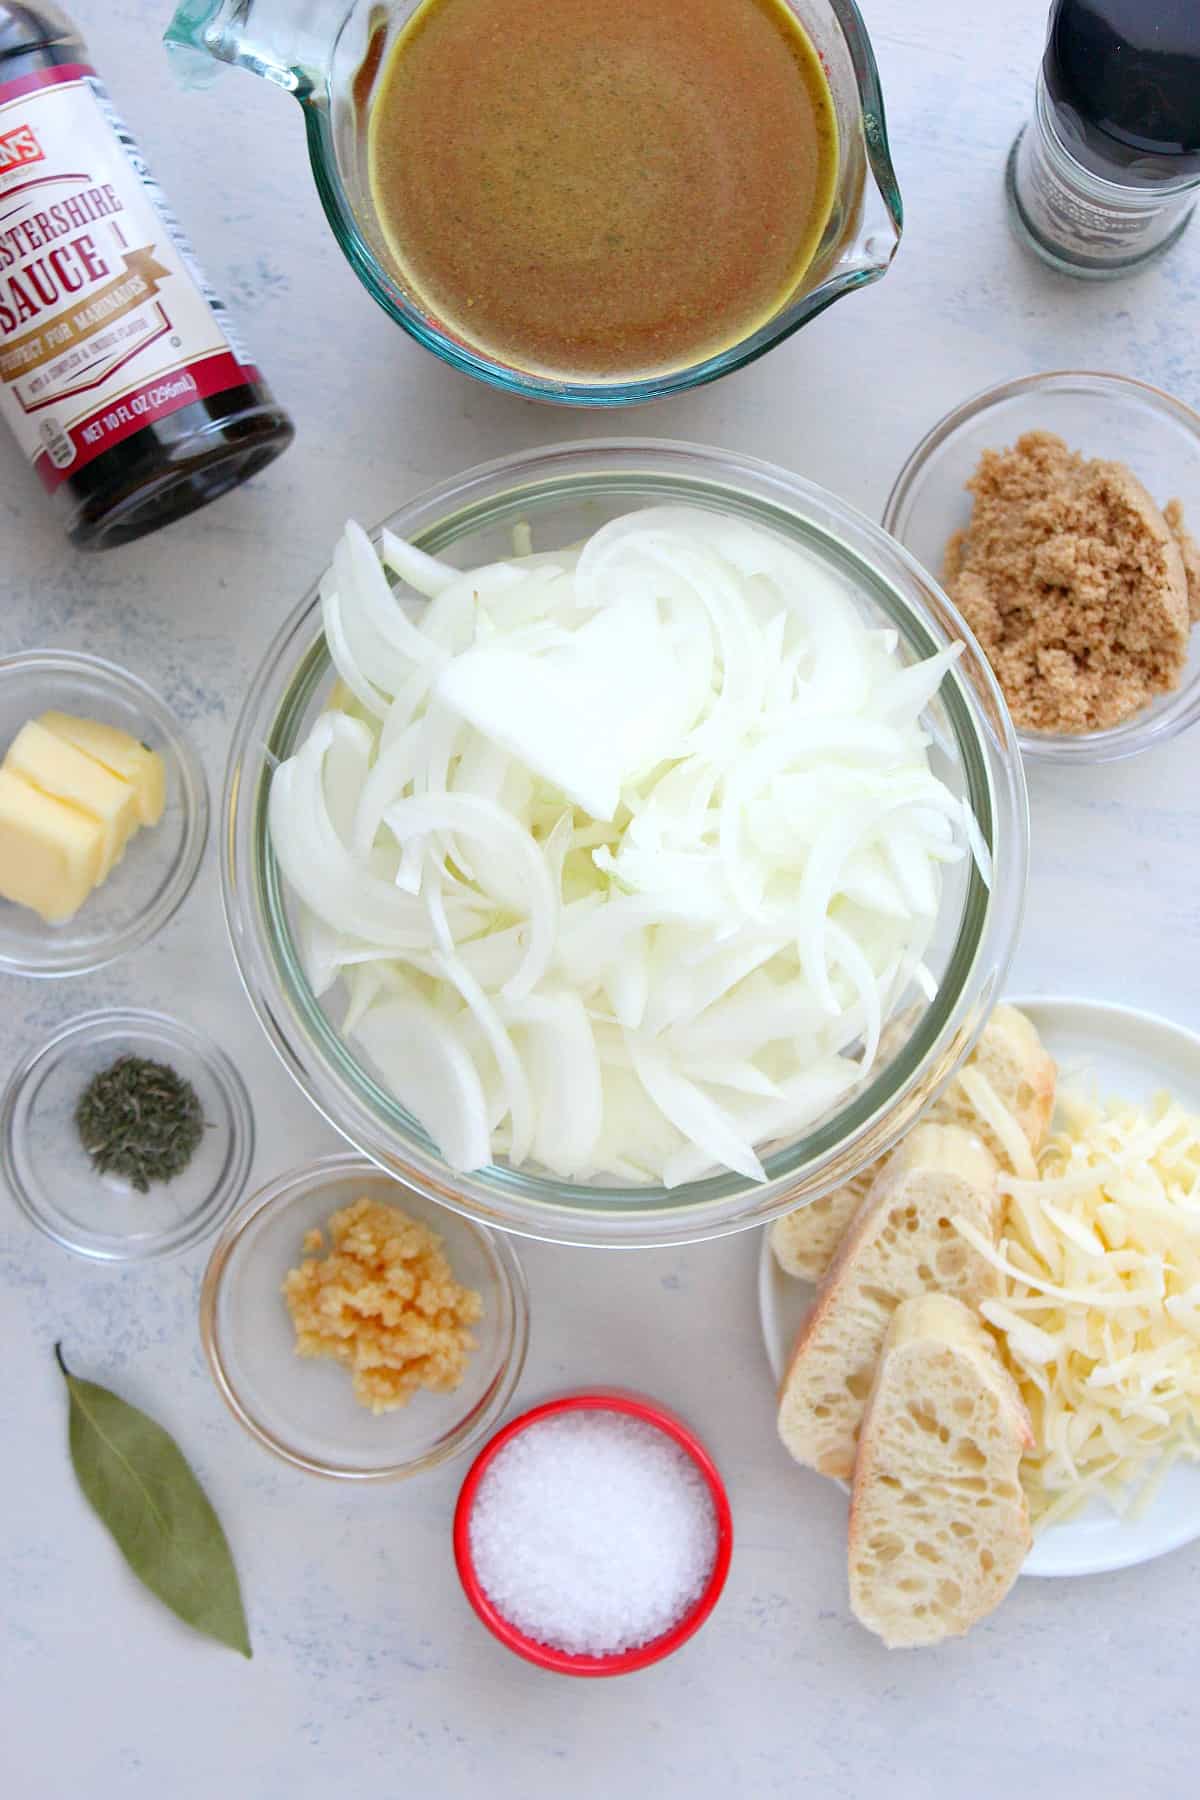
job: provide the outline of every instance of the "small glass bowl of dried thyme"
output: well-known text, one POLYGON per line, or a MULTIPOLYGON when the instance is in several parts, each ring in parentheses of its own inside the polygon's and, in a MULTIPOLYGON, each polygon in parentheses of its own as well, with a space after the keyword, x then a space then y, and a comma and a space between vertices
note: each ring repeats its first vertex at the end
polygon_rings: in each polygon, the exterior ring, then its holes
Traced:
POLYGON ((19 1205, 35 1226, 63 1247, 90 1258, 109 1262, 154 1260, 187 1249, 217 1228, 243 1192, 253 1155, 254 1133, 250 1102, 241 1078, 225 1053, 192 1026, 155 1012, 123 1008, 73 1018, 17 1065, 0 1105, 5 1171, 19 1205))

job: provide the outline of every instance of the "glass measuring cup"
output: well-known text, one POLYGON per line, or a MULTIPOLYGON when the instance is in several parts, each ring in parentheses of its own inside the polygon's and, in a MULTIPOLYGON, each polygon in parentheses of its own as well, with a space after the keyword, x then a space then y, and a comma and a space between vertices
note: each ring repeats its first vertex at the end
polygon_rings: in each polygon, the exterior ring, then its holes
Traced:
POLYGON ((292 93, 304 108, 311 164, 326 214, 343 252, 367 289, 397 323, 447 362, 495 386, 528 398, 585 406, 617 406, 656 398, 701 385, 753 360, 844 295, 883 276, 896 252, 902 228, 902 205, 890 157, 882 99, 872 48, 854 0, 786 0, 821 57, 838 117, 839 163, 835 198, 826 230, 811 264, 772 318, 742 341, 690 365, 631 379, 569 381, 538 375, 492 358, 448 329, 406 285, 377 217, 368 175, 366 129, 373 94, 393 43, 421 0, 181 0, 165 37, 185 85, 199 85, 213 73, 212 62, 239 65, 292 93))

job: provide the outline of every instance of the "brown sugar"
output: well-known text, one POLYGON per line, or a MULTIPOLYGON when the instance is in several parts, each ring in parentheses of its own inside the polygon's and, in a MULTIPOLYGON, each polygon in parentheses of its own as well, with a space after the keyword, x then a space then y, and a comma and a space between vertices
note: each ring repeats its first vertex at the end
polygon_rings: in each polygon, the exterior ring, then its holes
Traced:
POLYGON ((1191 621, 1200 615, 1200 550, 1185 530, 1178 500, 1161 512, 1134 474, 1119 462, 1083 459, 1051 432, 1026 432, 1011 449, 985 452, 968 486, 975 502, 969 525, 950 539, 945 550, 944 586, 977 636, 997 676, 1018 727, 1075 734, 1114 727, 1181 681, 1191 621))

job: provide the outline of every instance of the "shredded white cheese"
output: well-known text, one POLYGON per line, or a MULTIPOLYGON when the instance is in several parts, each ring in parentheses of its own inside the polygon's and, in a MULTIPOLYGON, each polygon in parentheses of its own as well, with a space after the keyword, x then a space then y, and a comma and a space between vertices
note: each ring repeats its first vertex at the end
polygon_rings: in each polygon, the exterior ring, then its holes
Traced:
POLYGON ((997 1334, 1033 1418, 1038 1449, 1022 1468, 1036 1529, 1068 1517, 1098 1494, 1124 1516, 1144 1509, 1175 1459, 1200 1460, 1200 1119, 1166 1094, 1143 1106, 1119 1101, 1101 1105, 1075 1092, 1061 1098, 1056 1129, 1043 1150, 1036 1179, 1001 1176, 1005 1210, 1000 1242, 992 1247, 963 1221, 959 1231, 1007 1277, 1005 1298, 983 1303, 982 1312, 997 1334))
POLYGON ((982 1071, 968 1064, 958 1072, 958 1082, 975 1112, 994 1132, 1007 1158, 1018 1176, 1036 1179, 1038 1172, 1025 1132, 1013 1114, 1004 1104, 982 1071))

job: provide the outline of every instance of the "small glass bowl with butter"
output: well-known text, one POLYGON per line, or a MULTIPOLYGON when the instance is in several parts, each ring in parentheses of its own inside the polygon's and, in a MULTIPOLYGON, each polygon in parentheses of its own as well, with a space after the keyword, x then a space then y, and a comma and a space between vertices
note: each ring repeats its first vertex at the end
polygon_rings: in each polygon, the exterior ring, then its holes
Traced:
POLYGON ((35 650, 0 658, 0 897, 0 972, 33 976, 60 976, 92 972, 148 940, 175 912, 193 883, 207 836, 208 795, 202 766, 182 727, 165 702, 139 678, 99 658, 78 652, 35 650), (7 897, 18 891, 51 914, 80 902, 70 918, 51 924, 32 906, 7 897), (160 818, 157 793, 141 792, 139 762, 162 790, 160 818), (131 760, 117 753, 123 743, 131 760))
MULTIPOLYGON (((341 1152, 283 1175, 252 1196, 230 1219, 213 1249, 200 1296, 201 1337, 214 1381, 234 1415, 261 1445, 292 1465, 318 1475, 361 1482, 397 1480, 423 1472, 472 1448, 496 1428, 521 1377, 528 1345, 529 1315, 525 1277, 512 1240, 432 1202, 357 1155, 341 1152), (405 1403, 377 1412, 355 1394, 354 1371, 329 1355, 298 1355, 296 1330, 284 1289, 285 1278, 310 1258, 327 1256, 331 1250, 330 1217, 360 1200, 392 1207, 436 1235, 455 1283, 476 1293, 482 1303, 460 1382, 448 1392, 418 1388, 405 1403), (318 1250, 308 1234, 319 1231, 324 1242, 318 1250)), ((363 1338, 359 1367, 371 1364, 380 1346, 363 1338)), ((346 1323, 355 1309, 343 1306, 338 1319, 346 1323)), ((336 1308, 336 1297, 326 1292, 321 1298, 336 1308)))

